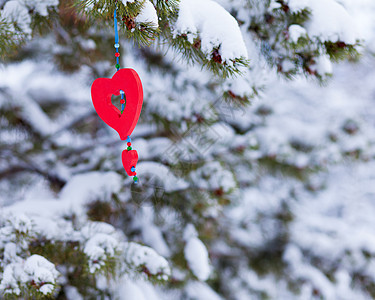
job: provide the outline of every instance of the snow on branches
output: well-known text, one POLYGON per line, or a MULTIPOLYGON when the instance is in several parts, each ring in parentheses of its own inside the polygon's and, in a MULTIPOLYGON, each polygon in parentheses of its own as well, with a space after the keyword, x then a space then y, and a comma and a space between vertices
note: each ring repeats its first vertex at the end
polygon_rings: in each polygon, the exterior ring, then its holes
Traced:
MULTIPOLYGON (((141 45, 149 46, 157 40, 173 46, 189 62, 201 64, 222 77, 228 77, 235 74, 244 74, 248 76, 247 71, 253 60, 258 61, 258 54, 265 58, 272 66, 276 66, 278 71, 288 77, 301 73, 307 74, 322 79, 331 74, 330 61, 357 55, 358 42, 359 38, 353 20, 344 7, 335 0, 303 1, 252 1, 242 6, 222 0, 223 7, 213 0, 153 1, 145 0, 139 1, 117 1, 117 11, 122 34, 141 45), (252 44, 256 45, 257 51, 250 50, 252 44)), ((12 30, 20 40, 32 34, 35 16, 48 17, 48 8, 54 8, 57 4, 57 0, 39 1, 28 1, 10 0, 0 10, 0 35, 4 40, 1 53, 9 52, 10 42, 6 40, 12 30)), ((92 28, 111 25, 115 6, 111 0, 86 0, 76 2, 76 7, 82 14, 75 17, 81 21, 87 22, 92 28)), ((61 6, 62 11, 72 8, 61 6)))
POLYGON ((32 18, 32 14, 37 14, 44 17, 48 16, 48 8, 58 5, 58 0, 11 0, 9 1, 5 1, 5 5, 0 11, 0 20, 11 25, 12 30, 16 32, 18 31, 29 36, 32 32, 31 25, 32 18))
POLYGON ((100 274, 120 278, 125 275, 132 279, 135 273, 142 274, 148 279, 154 279, 158 281, 166 281, 170 275, 170 268, 168 262, 151 248, 134 243, 125 241, 124 235, 109 224, 98 222, 89 222, 79 228, 74 228, 69 221, 59 220, 43 220, 46 218, 30 217, 23 215, 16 217, 12 214, 8 217, 1 213, 0 218, 0 257, 3 258, 0 265, 0 293, 22 296, 29 294, 49 295, 58 290, 60 279, 66 276, 76 268, 84 268, 94 278, 100 278, 100 274), (57 267, 46 258, 56 259, 56 253, 65 253, 65 258, 60 262, 61 266, 57 267), (55 222, 65 229, 65 234, 61 234, 64 230, 55 230, 57 228, 45 226, 55 222), (64 269, 61 265, 66 266, 72 264, 72 269, 64 269), (79 264, 73 267, 74 261, 79 258, 79 264), (39 229, 43 227, 44 233, 39 229))
POLYGON ((173 33, 175 38, 178 36, 184 36, 190 44, 194 44, 201 49, 208 60, 212 59, 216 62, 226 64, 233 66, 238 59, 248 59, 247 50, 244 43, 240 29, 237 22, 234 17, 229 14, 225 9, 215 2, 211 0, 181 0, 179 7, 178 17, 173 27, 173 33))

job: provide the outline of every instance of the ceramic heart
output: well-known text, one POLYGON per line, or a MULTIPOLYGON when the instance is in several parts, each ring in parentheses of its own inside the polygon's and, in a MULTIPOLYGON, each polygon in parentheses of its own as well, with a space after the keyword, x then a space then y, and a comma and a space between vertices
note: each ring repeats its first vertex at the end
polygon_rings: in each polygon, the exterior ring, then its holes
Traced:
POLYGON ((106 78, 99 78, 94 81, 91 88, 92 101, 95 109, 100 118, 108 125, 117 131, 121 140, 125 140, 129 136, 130 136, 138 121, 141 112, 143 101, 143 92, 141 80, 135 70, 127 68, 128 69, 121 69, 113 75, 112 79, 106 78), (124 91, 126 98, 126 105, 123 113, 111 103, 112 94, 116 96, 120 95, 120 90, 124 91))

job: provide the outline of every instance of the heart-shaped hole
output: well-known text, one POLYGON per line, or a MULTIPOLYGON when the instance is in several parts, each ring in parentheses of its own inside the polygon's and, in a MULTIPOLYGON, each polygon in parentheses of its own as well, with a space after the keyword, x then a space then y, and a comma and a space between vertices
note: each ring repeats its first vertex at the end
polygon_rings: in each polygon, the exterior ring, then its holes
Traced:
POLYGON ((112 95, 111 97, 111 101, 112 105, 114 105, 121 113, 124 108, 125 108, 126 104, 126 96, 124 93, 123 98, 125 101, 125 102, 122 108, 121 99, 121 94, 117 96, 116 95, 112 95))

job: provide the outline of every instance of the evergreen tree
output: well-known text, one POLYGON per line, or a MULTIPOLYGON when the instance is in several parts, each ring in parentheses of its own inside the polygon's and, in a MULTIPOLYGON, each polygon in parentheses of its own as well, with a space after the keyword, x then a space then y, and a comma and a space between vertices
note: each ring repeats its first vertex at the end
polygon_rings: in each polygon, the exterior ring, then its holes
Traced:
MULTIPOLYGON (((334 0, 252 0, 246 1, 178 0, 93 0, 73 1, 41 0, 0 0, 0 54, 3 66, 0 75, 0 190, 0 291, 3 298, 110 299, 284 299, 355 299, 375 297, 375 279, 364 265, 373 261, 375 249, 370 230, 354 244, 344 241, 345 231, 329 225, 328 218, 312 218, 303 210, 325 188, 324 169, 343 160, 371 161, 375 154, 366 126, 348 114, 336 120, 328 134, 326 128, 317 136, 319 143, 303 132, 307 125, 296 117, 276 119, 274 112, 290 101, 275 101, 279 90, 294 91, 292 79, 300 85, 306 84, 301 78, 314 78, 314 84, 325 83, 332 74, 332 62, 358 59, 360 43, 352 18, 342 4, 334 0), (120 160, 124 145, 115 132, 99 119, 91 104, 90 85, 97 77, 111 77, 115 71, 113 17, 116 7, 120 37, 121 68, 134 68, 141 76, 144 92, 144 104, 140 119, 132 137, 133 147, 139 152, 138 185, 124 173, 120 160), (289 136, 278 131, 284 128, 290 129, 289 136), (327 226, 313 223, 327 220, 327 226), (331 253, 337 241, 339 251, 331 253)), ((306 95, 299 105, 308 107, 312 103, 306 95)), ((119 97, 112 96, 113 105, 119 106, 119 97)), ((301 109, 301 116, 309 118, 309 111, 301 109)))

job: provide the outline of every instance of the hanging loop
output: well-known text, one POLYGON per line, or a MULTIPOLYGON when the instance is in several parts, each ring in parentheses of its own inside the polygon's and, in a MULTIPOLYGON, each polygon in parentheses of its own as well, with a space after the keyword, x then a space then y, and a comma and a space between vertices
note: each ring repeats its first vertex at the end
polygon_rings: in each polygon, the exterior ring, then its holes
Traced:
POLYGON ((117 19, 117 0, 116 3, 114 13, 114 22, 115 40, 115 46, 114 44, 115 50, 116 64, 115 66, 117 70, 117 72, 120 68, 119 57, 120 57, 119 48, 120 47, 119 40, 118 28, 117 19))

